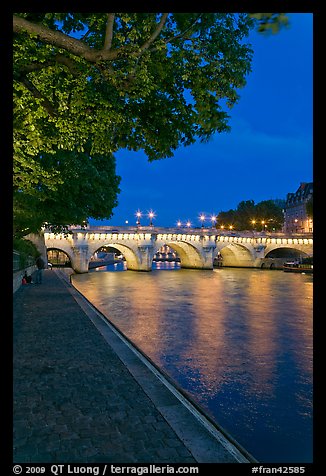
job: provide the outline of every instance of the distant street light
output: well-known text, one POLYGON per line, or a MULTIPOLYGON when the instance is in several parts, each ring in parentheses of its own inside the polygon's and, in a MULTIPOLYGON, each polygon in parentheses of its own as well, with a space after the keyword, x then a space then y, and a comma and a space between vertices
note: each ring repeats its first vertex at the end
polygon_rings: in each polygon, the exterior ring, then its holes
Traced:
POLYGON ((212 227, 213 228, 215 227, 217 219, 217 216, 216 215, 212 215, 211 217, 212 227))
POLYGON ((178 219, 177 226, 177 227, 181 227, 182 225, 181 221, 179 220, 178 219))
POLYGON ((204 227, 205 215, 203 214, 201 214, 199 218, 202 224, 201 227, 202 225, 202 229, 204 227))
POLYGON ((191 222, 188 220, 186 224, 186 225, 189 229, 191 226, 191 222))

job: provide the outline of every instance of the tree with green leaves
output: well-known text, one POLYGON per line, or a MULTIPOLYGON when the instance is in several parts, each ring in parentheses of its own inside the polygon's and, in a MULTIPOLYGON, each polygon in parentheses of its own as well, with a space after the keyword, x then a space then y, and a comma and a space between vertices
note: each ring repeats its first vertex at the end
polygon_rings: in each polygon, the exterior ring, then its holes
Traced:
POLYGON ((284 222, 284 218, 283 209, 273 200, 265 200, 258 203, 255 208, 258 221, 264 221, 267 226, 267 228, 270 232, 273 228, 276 230, 281 230, 284 222))
POLYGON ((177 147, 190 145, 197 140, 206 141, 216 133, 230 131, 228 110, 239 100, 239 89, 244 87, 251 66, 252 50, 246 39, 252 27, 267 31, 287 22, 283 14, 188 13, 46 13, 27 12, 13 14, 13 32, 14 182, 15 229, 18 233, 38 229, 44 221, 56 225, 66 224, 91 217, 110 218, 117 203, 119 177, 115 175, 114 153, 120 149, 135 151, 143 150, 150 161, 172 156, 177 147), (98 174, 106 179, 99 181, 95 200, 88 204, 90 197, 88 183, 96 175, 94 167, 98 167, 98 174), (79 189, 78 202, 74 190, 79 189), (74 181, 76 166, 79 171, 74 181))
POLYGON ((120 177, 115 174, 115 161, 113 155, 104 156, 100 154, 90 154, 86 151, 82 153, 73 151, 59 151, 55 154, 44 153, 36 163, 41 163, 47 177, 55 174, 57 184, 54 188, 50 182, 40 180, 34 188, 30 183, 28 192, 22 192, 19 188, 14 191, 14 236, 23 236, 37 230, 44 222, 54 231, 61 231, 68 224, 82 224, 89 216, 99 219, 108 214, 108 210, 117 205, 117 194, 119 190, 120 177))
POLYGON ((221 211, 218 215, 218 221, 217 226, 218 228, 222 226, 228 227, 231 225, 234 230, 244 230, 253 229, 260 231, 266 229, 269 231, 282 229, 284 220, 283 209, 279 204, 284 202, 280 200, 266 200, 255 204, 253 200, 247 200, 239 203, 236 210, 230 210, 225 212, 221 211))
POLYGON ((236 227, 236 229, 239 229, 236 215, 236 211, 232 209, 231 209, 227 211, 220 211, 217 217, 216 228, 227 227, 236 227))
POLYGON ((253 218, 256 214, 256 208, 255 204, 253 200, 249 200, 245 201, 241 201, 238 205, 236 211, 237 221, 237 225, 236 225, 238 229, 247 229, 253 218))

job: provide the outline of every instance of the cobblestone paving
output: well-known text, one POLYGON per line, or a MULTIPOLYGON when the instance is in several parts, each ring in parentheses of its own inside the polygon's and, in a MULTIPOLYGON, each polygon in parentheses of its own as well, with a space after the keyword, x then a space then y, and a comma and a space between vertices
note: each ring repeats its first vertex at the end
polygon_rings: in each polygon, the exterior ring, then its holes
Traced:
POLYGON ((45 270, 42 285, 31 284, 23 286, 14 294, 14 320, 13 324, 14 338, 14 436, 13 447, 14 463, 76 463, 94 463, 98 462, 115 463, 195 463, 194 458, 148 397, 67 290, 54 271, 45 270))

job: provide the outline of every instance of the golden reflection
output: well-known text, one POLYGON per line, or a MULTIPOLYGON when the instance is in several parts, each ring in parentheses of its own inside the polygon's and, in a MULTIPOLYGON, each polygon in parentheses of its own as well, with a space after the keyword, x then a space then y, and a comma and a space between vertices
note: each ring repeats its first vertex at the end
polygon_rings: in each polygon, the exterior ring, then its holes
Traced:
POLYGON ((160 329, 160 323, 162 315, 162 303, 158 296, 160 296, 160 290, 158 286, 158 282, 146 273, 130 272, 110 272, 90 273, 84 278, 85 275, 79 275, 73 278, 73 285, 83 294, 105 315, 129 338, 137 345, 141 345, 142 350, 154 360, 161 351, 164 339, 160 329))
POLYGON ((252 388, 259 387, 272 392, 275 380, 274 376, 278 370, 277 365, 280 365, 280 357, 281 353, 290 354, 295 365, 301 367, 301 372, 312 374, 312 286, 296 279, 300 276, 284 276, 281 271, 257 271, 257 273, 248 273, 247 280, 247 298, 244 304, 249 332, 248 359, 248 370, 254 373, 255 377, 252 388), (297 296, 296 306, 293 306, 293 296, 297 296), (286 350, 283 346, 286 341, 286 350))
POLYGON ((214 270, 212 274, 208 271, 204 280, 201 273, 193 275, 192 300, 193 310, 195 315, 191 323, 193 338, 184 349, 183 354, 183 359, 195 367, 201 381, 209 391, 209 393, 216 393, 223 381, 224 365, 220 364, 224 362, 225 354, 225 329, 226 309, 223 298, 224 294, 224 281, 219 279, 219 272, 214 270))
POLYGON ((278 319, 280 314, 280 310, 275 302, 272 282, 267 272, 257 270, 257 273, 248 273, 246 281, 247 291, 243 303, 246 322, 248 343, 247 342, 248 360, 247 364, 249 370, 255 377, 251 384, 253 393, 259 388, 264 388, 264 392, 273 392, 275 383, 274 384, 273 374, 276 370, 277 360, 277 352, 279 352, 278 331, 278 319))
POLYGON ((311 275, 304 282, 301 275, 286 273, 288 277, 286 290, 288 298, 288 305, 290 306, 294 296, 296 296, 295 307, 292 313, 292 321, 288 328, 288 334, 292 336, 295 332, 295 338, 300 344, 299 348, 294 347, 292 350, 295 355, 296 363, 301 368, 301 372, 312 374, 313 332, 313 284, 311 275), (298 293, 298 288, 301 291, 298 293))
POLYGON ((275 392, 281 370, 291 365, 296 373, 309 379, 312 373, 312 278, 279 271, 220 268, 209 271, 183 270, 179 271, 154 271, 150 273, 118 272, 90 273, 73 277, 73 283, 88 299, 157 364, 179 376, 197 392, 202 391, 200 398, 208 401, 229 386, 242 385, 247 396, 269 399, 275 392))
MULTIPOLYGON (((164 335, 161 331, 161 323, 165 321, 162 318, 162 302, 160 298, 161 292, 157 281, 147 274, 141 274, 138 279, 134 279, 130 284, 128 291, 128 313, 132 316, 128 321, 128 326, 124 326, 123 332, 134 342, 141 347, 144 352, 154 360, 156 360, 164 348, 164 335)), ((116 325, 121 321, 119 318, 116 325)))

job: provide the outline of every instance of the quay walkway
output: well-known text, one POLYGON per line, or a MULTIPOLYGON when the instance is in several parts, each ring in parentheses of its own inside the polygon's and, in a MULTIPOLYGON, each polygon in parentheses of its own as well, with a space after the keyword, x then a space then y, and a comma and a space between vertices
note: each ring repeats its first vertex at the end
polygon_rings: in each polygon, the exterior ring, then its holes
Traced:
POLYGON ((63 270, 44 270, 43 283, 23 285, 15 292, 13 302, 13 341, 14 345, 13 366, 13 463, 171 463, 185 464, 208 463, 246 463, 255 461, 242 449, 199 416, 157 370, 153 370, 133 348, 72 285, 63 270))

